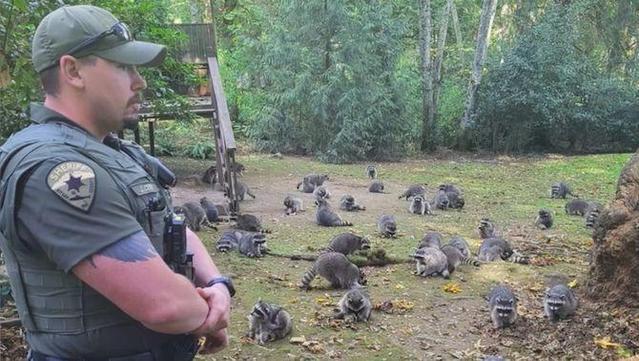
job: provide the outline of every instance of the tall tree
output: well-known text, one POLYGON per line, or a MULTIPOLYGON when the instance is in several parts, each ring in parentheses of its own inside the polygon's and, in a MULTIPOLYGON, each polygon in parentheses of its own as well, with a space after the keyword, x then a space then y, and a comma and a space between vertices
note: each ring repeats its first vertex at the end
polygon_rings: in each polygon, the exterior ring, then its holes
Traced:
POLYGON ((484 0, 482 8, 479 29, 477 34, 474 60, 472 64, 471 74, 471 78, 469 83, 467 99, 465 106, 465 111, 460 123, 462 129, 468 128, 472 121, 475 110, 477 98, 477 92, 481 81, 482 69, 486 54, 490 32, 496 11, 497 0, 484 0))
POLYGON ((448 29, 448 21, 452 8, 453 0, 447 0, 447 1, 442 10, 439 30, 437 42, 437 49, 434 63, 433 78, 433 111, 432 128, 435 128, 437 112, 437 106, 442 77, 441 73, 444 56, 444 52, 448 29))
POLYGON ((430 53, 431 49, 430 44, 432 35, 431 10, 430 0, 419 0, 420 12, 420 52, 421 68, 422 90, 422 126, 421 149, 426 150, 432 147, 433 143, 432 135, 433 115, 434 114, 433 107, 432 68, 430 53))
POLYGON ((459 61, 462 62, 464 61, 463 50, 463 45, 458 15, 457 9, 454 2, 451 0, 451 7, 450 11, 452 18, 454 31, 455 33, 456 39, 459 55, 459 61))

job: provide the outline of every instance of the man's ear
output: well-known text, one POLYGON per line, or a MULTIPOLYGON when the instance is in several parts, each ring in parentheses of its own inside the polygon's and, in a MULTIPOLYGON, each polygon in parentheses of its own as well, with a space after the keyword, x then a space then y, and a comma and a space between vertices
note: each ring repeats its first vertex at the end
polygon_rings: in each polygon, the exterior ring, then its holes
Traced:
POLYGON ((82 65, 78 59, 70 55, 65 55, 60 58, 59 62, 60 72, 60 82, 68 85, 74 88, 84 88, 85 84, 80 69, 82 65))

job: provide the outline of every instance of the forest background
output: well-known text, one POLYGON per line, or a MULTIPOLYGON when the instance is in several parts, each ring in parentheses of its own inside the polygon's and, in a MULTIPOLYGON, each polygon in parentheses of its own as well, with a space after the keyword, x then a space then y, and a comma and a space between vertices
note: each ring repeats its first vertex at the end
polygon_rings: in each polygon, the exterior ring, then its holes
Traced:
POLYGON ((197 122, 186 113, 185 90, 203 82, 191 65, 179 61, 180 47, 186 36, 167 24, 210 22, 213 13, 217 39, 217 54, 236 136, 247 140, 256 150, 313 155, 324 161, 341 163, 365 160, 393 160, 442 148, 518 153, 527 152, 592 153, 634 151, 639 144, 639 46, 639 0, 415 0, 336 0, 244 0, 180 1, 160 0, 52 1, 0 0, 0 141, 28 123, 26 111, 29 102, 42 99, 40 87, 30 61, 30 39, 39 21, 49 11, 63 4, 92 3, 109 9, 132 28, 138 39, 167 43, 171 54, 160 68, 142 70, 150 85, 144 97, 158 108, 167 107, 176 112, 176 123, 159 136, 159 151, 166 153, 182 152, 195 157, 209 157, 213 148, 210 134, 188 145, 189 149, 176 149, 175 138, 165 135, 181 131, 188 135, 197 122))

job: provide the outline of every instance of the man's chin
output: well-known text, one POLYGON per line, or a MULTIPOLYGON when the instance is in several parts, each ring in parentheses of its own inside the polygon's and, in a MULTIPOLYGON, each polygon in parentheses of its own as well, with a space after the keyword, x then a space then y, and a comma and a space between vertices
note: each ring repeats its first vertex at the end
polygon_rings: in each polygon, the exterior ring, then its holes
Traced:
POLYGON ((128 129, 132 130, 138 127, 139 120, 136 116, 135 118, 125 118, 123 121, 123 129, 128 129))

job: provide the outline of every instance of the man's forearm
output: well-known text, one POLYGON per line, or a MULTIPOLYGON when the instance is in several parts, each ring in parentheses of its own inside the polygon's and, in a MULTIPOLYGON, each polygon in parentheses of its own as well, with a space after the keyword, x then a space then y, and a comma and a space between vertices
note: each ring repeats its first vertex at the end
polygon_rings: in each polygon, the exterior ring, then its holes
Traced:
POLYGON ((219 276, 220 273, 210 256, 208 251, 197 235, 187 228, 187 248, 189 252, 193 253, 193 264, 195 271, 195 282, 196 286, 203 286, 213 278, 219 276))

